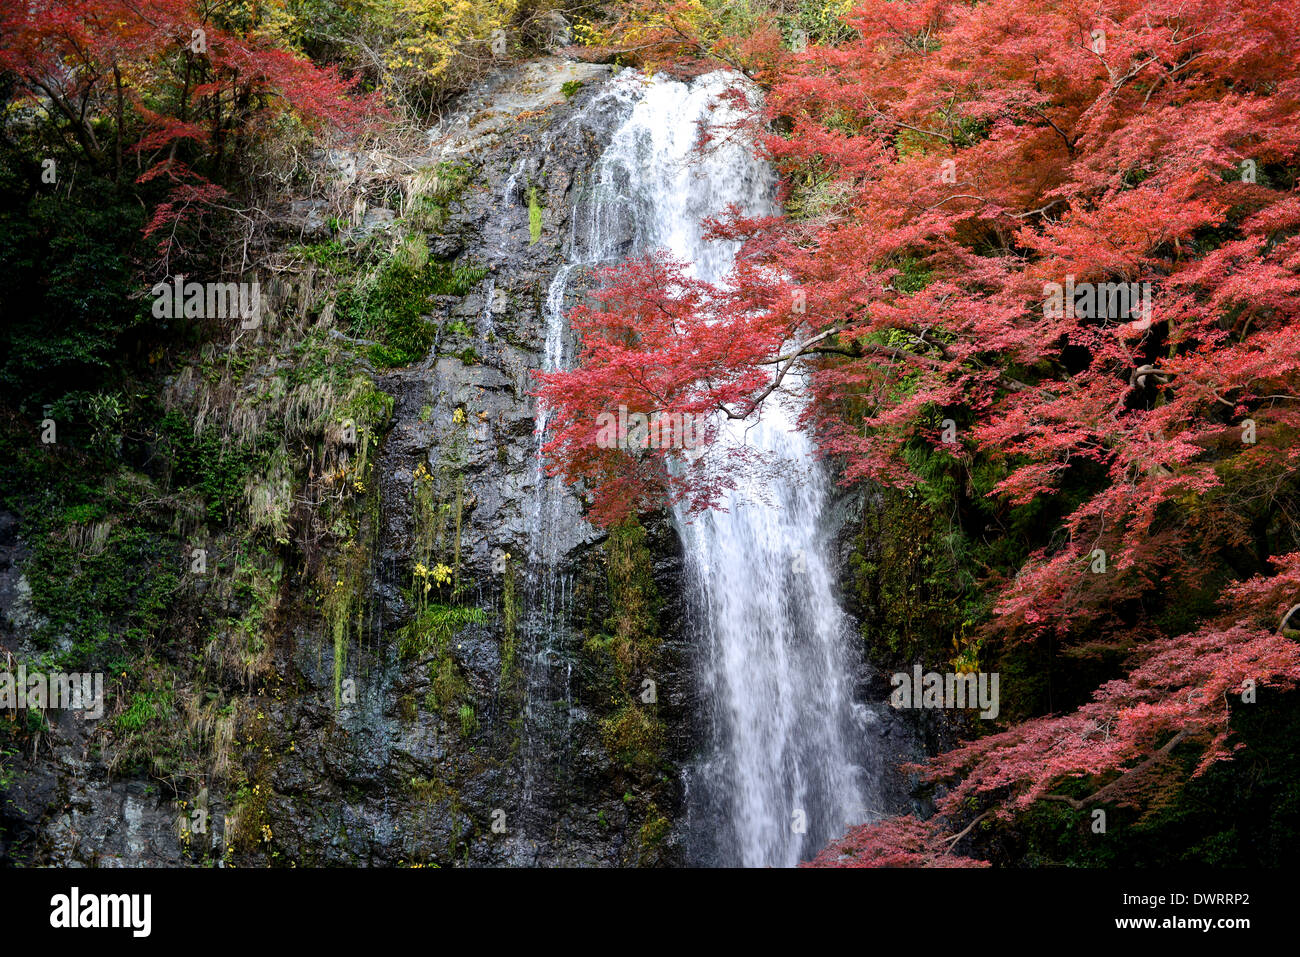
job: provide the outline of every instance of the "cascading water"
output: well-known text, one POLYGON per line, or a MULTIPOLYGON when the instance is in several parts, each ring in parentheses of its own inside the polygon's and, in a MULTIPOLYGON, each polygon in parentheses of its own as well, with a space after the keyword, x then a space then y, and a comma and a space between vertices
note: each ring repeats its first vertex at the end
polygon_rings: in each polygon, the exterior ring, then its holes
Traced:
MULTIPOLYGON (((727 498, 727 511, 693 518, 681 512, 675 516, 695 590, 702 698, 709 708, 707 753, 688 776, 690 831, 699 863, 790 867, 869 814, 858 743, 866 739, 855 718, 846 624, 837 603, 821 527, 826 485, 805 437, 793 430, 793 412, 772 401, 759 422, 728 423, 729 440, 754 444, 781 462, 782 482, 741 485, 727 498)), ((704 153, 696 149, 702 124, 718 130, 737 118, 720 96, 739 79, 719 72, 685 83, 659 78, 647 83, 628 70, 611 84, 612 93, 635 101, 627 118, 616 130, 597 167, 581 233, 574 231, 568 264, 556 276, 549 293, 546 369, 564 367, 568 359, 565 289, 576 269, 662 248, 687 263, 690 274, 710 282, 724 281, 735 256, 736 244, 703 239, 701 222, 734 204, 745 215, 774 212, 775 176, 745 142, 725 134, 704 153)), ((545 429, 546 411, 541 409, 538 426, 545 429)))
POLYGON ((698 588, 703 697, 711 706, 713 749, 689 777, 691 829, 698 854, 713 863, 748 866, 793 866, 870 815, 863 755, 868 716, 852 702, 853 681, 846 623, 836 600, 821 524, 827 490, 806 438, 792 429, 791 409, 769 403, 757 425, 733 427, 726 439, 764 449, 780 463, 781 480, 743 480, 725 501, 726 511, 699 516, 690 525, 677 518, 698 588))

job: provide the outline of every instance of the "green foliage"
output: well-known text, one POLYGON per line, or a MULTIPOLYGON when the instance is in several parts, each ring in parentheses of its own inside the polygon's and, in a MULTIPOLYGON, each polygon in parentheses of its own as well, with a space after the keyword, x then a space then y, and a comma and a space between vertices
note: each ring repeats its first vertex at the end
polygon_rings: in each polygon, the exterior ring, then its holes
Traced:
POLYGON ((404 626, 399 635, 399 653, 408 657, 421 657, 446 650, 455 633, 472 624, 483 624, 487 619, 487 612, 480 608, 430 604, 411 622, 404 626))
POLYGON ((389 73, 388 82, 421 105, 434 103, 445 90, 457 88, 474 70, 476 63, 494 54, 491 43, 494 32, 510 25, 518 0, 373 0, 377 8, 371 22, 383 25, 382 38, 387 41, 384 54, 389 73))
MULTIPOLYGON (((982 629, 991 609, 987 584, 1015 574, 1032 551, 1042 546, 1044 530, 1054 527, 1097 478, 1084 466, 1072 471, 1059 496, 1040 498, 1021 506, 1010 506, 989 494, 1010 471, 1014 462, 976 454, 957 459, 947 447, 919 437, 906 445, 903 458, 921 481, 912 489, 881 488, 868 505, 850 562, 852 595, 859 607, 863 634, 877 659, 891 668, 920 660, 929 667, 999 671, 1020 690, 1003 714, 1020 719, 1047 707, 1053 693, 1085 694, 1103 679, 1110 661, 1104 657, 1063 668, 1034 644, 1000 647, 984 646, 982 629)), ((954 419, 959 445, 970 424, 968 412, 933 409, 926 426, 938 433, 944 418, 954 419)), ((895 283, 923 284, 927 273, 913 261, 901 262, 895 283)))
POLYGON ((650 850, 658 847, 671 830, 671 823, 667 817, 663 815, 655 805, 651 804, 647 810, 647 815, 638 834, 643 850, 650 850))
POLYGON ((661 603, 652 575, 652 557, 646 542, 645 529, 633 519, 612 529, 605 544, 606 566, 610 612, 604 623, 604 633, 589 639, 588 647, 608 656, 615 684, 626 692, 626 685, 652 664, 660 643, 658 632, 658 614, 661 603))
MULTIPOLYGON (((61 646, 57 661, 68 670, 90 665, 109 666, 127 651, 155 641, 180 582, 179 549, 159 529, 110 521, 97 533, 78 532, 88 526, 61 522, 62 514, 87 514, 88 509, 104 508, 83 503, 48 513, 61 518, 43 518, 34 510, 28 513, 31 556, 24 571, 32 589, 32 605, 42 622, 32 637, 39 648, 52 651, 61 646)), ((50 490, 44 498, 57 501, 57 492, 50 490)))
POLYGON ((348 246, 336 239, 332 239, 319 243, 293 246, 288 249, 289 254, 336 272, 342 271, 346 266, 348 259, 348 246))
POLYGON ((179 487, 194 487, 202 497, 209 521, 218 525, 228 525, 242 513, 246 480, 267 465, 268 453, 247 443, 236 443, 224 437, 216 425, 208 425, 196 438, 191 424, 179 410, 170 410, 160 422, 160 431, 171 452, 172 482, 179 487))
POLYGON ((530 237, 530 244, 536 244, 540 239, 542 231, 542 220, 543 210, 537 195, 536 187, 530 185, 528 192, 529 229, 530 237))
POLYGON ((619 711, 602 722, 602 733, 607 750, 625 766, 648 769, 657 766, 661 760, 661 753, 664 742, 661 724, 650 712, 648 707, 629 700, 619 711))
POLYGON ((267 633, 275 607, 278 603, 284 568, 280 559, 263 548, 239 552, 235 557, 233 569, 217 568, 216 574, 229 577, 231 595, 239 614, 226 620, 224 659, 241 677, 259 675, 268 669, 270 645, 267 633))
POLYGON ((438 780, 419 777, 412 777, 408 783, 414 795, 422 802, 428 804, 434 804, 448 797, 448 791, 444 784, 438 780))
POLYGON ((429 658, 428 670, 430 685, 425 703, 430 710, 439 711, 446 719, 458 721, 463 733, 468 736, 477 728, 477 718, 467 699, 470 690, 453 655, 452 641, 456 633, 471 625, 484 623, 488 616, 482 608, 430 604, 423 608, 415 619, 402 628, 398 636, 399 653, 405 657, 429 658))
POLYGON ((805 221, 833 212, 837 205, 847 199, 848 193, 836 179, 832 172, 815 164, 806 164, 801 169, 787 171, 786 179, 790 190, 785 206, 787 218, 793 221, 805 221))
POLYGON ((762 0, 705 0, 701 5, 703 10, 708 11, 708 27, 722 35, 734 37, 751 35, 757 29, 761 21, 769 13, 769 6, 762 0))
POLYGON ((431 711, 440 713, 448 720, 454 720, 458 718, 459 704, 468 694, 469 688, 453 657, 448 653, 431 662, 428 670, 430 685, 424 704, 431 711))
MULTIPOLYGON (((127 705, 111 720, 113 734, 110 765, 118 773, 146 773, 153 777, 171 782, 174 787, 185 781, 193 782, 202 775, 203 753, 201 743, 179 709, 175 686, 176 676, 171 666, 160 660, 143 656, 133 660, 119 682, 119 693, 127 705)), ((115 696, 106 690, 110 703, 115 696)))
POLYGON ((865 611, 862 628, 878 653, 887 652, 892 663, 920 660, 936 664, 953 651, 951 644, 972 622, 960 613, 964 579, 970 575, 956 561, 955 549, 966 544, 959 534, 938 532, 942 519, 923 504, 918 496, 885 489, 878 504, 867 511, 850 565, 859 603, 865 611))
POLYGON ((65 509, 59 519, 61 523, 69 525, 86 524, 105 518, 107 514, 105 507, 100 502, 75 504, 65 509))
MULTIPOLYGON (((347 539, 336 551, 333 564, 322 573, 325 592, 322 598, 322 612, 328 627, 333 651, 333 684, 335 709, 341 708, 343 675, 346 664, 349 638, 363 636, 366 629, 367 593, 372 572, 374 537, 374 521, 362 518, 359 533, 347 539)), ((372 494, 368 497, 373 503, 376 497, 372 494)))
POLYGON ((440 162, 432 171, 425 171, 417 181, 416 194, 406 213, 409 228, 422 233, 436 233, 442 231, 451 213, 451 206, 462 194, 471 181, 473 171, 466 163, 440 162))
POLYGON ((474 710, 472 706, 467 703, 461 705, 458 711, 458 715, 462 734, 467 737, 475 732, 478 728, 478 721, 474 710))
POLYGON ((336 314, 352 335, 375 340, 377 344, 368 350, 371 360, 382 366, 404 365, 423 359, 437 337, 437 327, 429 317, 433 297, 440 295, 464 295, 483 279, 486 270, 464 266, 457 267, 411 255, 409 251, 389 255, 370 275, 344 288, 338 297, 336 314))
POLYGON ((158 692, 137 692, 132 696, 130 705, 116 719, 115 726, 118 730, 129 733, 140 731, 152 722, 160 719, 171 711, 172 704, 169 694, 158 692))
POLYGON ((19 748, 8 746, 0 747, 0 793, 8 791, 17 776, 17 767, 21 752, 19 748))
POLYGON ((0 268, 6 280, 0 286, 0 313, 7 318, 0 325, 0 384, 34 410, 70 391, 104 379, 121 359, 135 329, 150 319, 145 304, 135 297, 140 291, 133 259, 140 246, 141 204, 124 191, 92 179, 73 196, 29 193, 30 185, 19 181, 17 161, 8 151, 0 150, 0 268))
POLYGON ((584 647, 598 659, 608 676, 609 697, 617 710, 601 722, 602 737, 608 752, 627 768, 649 769, 660 764, 664 742, 663 727, 657 713, 657 704, 640 701, 641 681, 653 674, 661 641, 658 632, 658 615, 661 602, 652 576, 652 559, 644 529, 634 518, 611 530, 605 546, 610 613, 604 623, 605 633, 590 637, 584 647))
POLYGON ((856 36, 856 31, 842 20, 852 10, 852 0, 799 0, 792 13, 780 16, 778 20, 787 43, 793 44, 798 31, 802 31, 808 43, 834 44, 851 39, 856 36))
POLYGON ((898 271, 891 284, 901 292, 912 294, 920 291, 931 283, 932 272, 914 257, 908 257, 895 264, 898 271))

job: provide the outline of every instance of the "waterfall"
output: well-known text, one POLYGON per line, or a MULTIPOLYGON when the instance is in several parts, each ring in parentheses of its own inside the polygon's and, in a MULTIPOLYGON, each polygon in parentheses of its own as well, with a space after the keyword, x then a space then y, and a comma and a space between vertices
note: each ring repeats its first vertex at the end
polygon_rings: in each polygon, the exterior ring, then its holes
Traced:
MULTIPOLYGON (((793 428, 799 397, 797 383, 764 409, 760 422, 726 423, 725 441, 751 444, 777 458, 781 480, 745 478, 725 501, 726 510, 692 518, 679 510, 674 517, 685 547, 695 598, 701 698, 708 708, 708 751, 688 776, 691 829, 702 862, 751 866, 792 866, 867 816, 860 751, 865 729, 852 700, 853 683, 847 624, 838 605, 822 527, 826 495, 825 480, 806 437, 793 428)), ((710 282, 724 281, 733 260, 734 245, 703 240, 700 222, 734 204, 746 215, 774 213, 775 179, 771 169, 725 127, 737 118, 718 96, 737 78, 713 73, 688 84, 660 80, 648 90, 610 146, 626 158, 636 184, 637 252, 662 247, 689 263, 692 275, 710 282), (720 143, 702 156, 694 150, 701 122, 712 127, 720 143)))
MULTIPOLYGON (((837 603, 822 522, 826 496, 825 480, 805 436, 793 429, 799 398, 797 381, 754 422, 727 424, 727 441, 755 444, 780 461, 781 482, 744 482, 727 497, 726 511, 695 517, 678 510, 673 518, 683 542, 696 612, 690 636, 698 646, 700 698, 707 708, 705 753, 687 775, 690 840, 699 863, 752 866, 793 866, 867 816, 859 742, 867 740, 855 717, 847 625, 837 603)), ((589 194, 575 213, 567 265, 558 272, 549 291, 545 369, 566 367, 572 355, 565 310, 568 284, 587 267, 662 248, 685 262, 691 274, 707 282, 724 281, 735 257, 736 243, 704 240, 701 222, 734 204, 745 215, 774 213, 776 175, 726 123, 739 118, 720 96, 740 78, 719 72, 685 83, 658 77, 649 82, 627 70, 610 84, 611 93, 632 103, 592 173, 589 194), (696 150, 702 123, 718 134, 707 151, 696 150)), ((539 429, 545 430, 545 408, 538 413, 539 429)), ((556 495, 538 505, 555 509, 556 495)))
POLYGON ((485 292, 485 304, 481 317, 479 333, 480 337, 486 342, 489 336, 494 335, 495 331, 494 313, 495 297, 495 276, 488 276, 485 292))
POLYGON ((869 815, 861 751, 871 716, 855 706, 847 623, 838 605, 822 524, 826 494, 825 481, 805 437, 792 429, 793 416, 788 406, 768 404, 758 425, 732 427, 726 440, 747 442, 778 457, 782 480, 741 481, 725 502, 727 510, 700 516, 690 523, 677 516, 697 590, 702 699, 710 706, 711 749, 688 776, 691 831, 700 857, 712 863, 748 866, 793 866, 869 815))

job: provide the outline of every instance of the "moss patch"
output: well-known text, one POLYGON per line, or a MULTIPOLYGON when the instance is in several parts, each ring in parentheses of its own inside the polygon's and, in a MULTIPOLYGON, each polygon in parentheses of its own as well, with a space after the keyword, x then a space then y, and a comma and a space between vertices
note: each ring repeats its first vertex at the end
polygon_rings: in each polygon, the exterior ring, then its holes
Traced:
POLYGON ((536 187, 530 185, 528 192, 529 230, 530 234, 530 244, 536 244, 540 239, 542 231, 542 219, 543 209, 538 199, 536 187))

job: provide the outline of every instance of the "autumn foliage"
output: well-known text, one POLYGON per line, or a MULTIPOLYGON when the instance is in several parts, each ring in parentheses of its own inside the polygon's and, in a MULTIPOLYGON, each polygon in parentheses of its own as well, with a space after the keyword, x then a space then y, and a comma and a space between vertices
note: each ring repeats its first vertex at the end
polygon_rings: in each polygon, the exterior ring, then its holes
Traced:
MULTIPOLYGON (((642 412, 714 409, 746 416, 791 366, 810 370, 812 397, 803 421, 843 482, 908 487, 924 481, 917 462, 938 463, 970 488, 975 469, 999 474, 988 495, 1003 518, 1036 503, 1051 520, 1016 567, 974 569, 992 599, 979 636, 988 649, 1043 648, 1068 660, 1121 660, 1124 669, 1090 695, 980 738, 930 763, 925 774, 950 786, 938 809, 955 826, 978 810, 1003 819, 1034 804, 1158 803, 1233 751, 1232 716, 1247 692, 1300 679, 1300 649, 1282 619, 1300 599, 1300 538, 1295 516, 1300 440, 1300 10, 1286 0, 1121 0, 1100 5, 1057 0, 865 0, 847 18, 856 39, 785 54, 767 97, 760 145, 785 175, 788 216, 780 221, 719 223, 719 234, 748 240, 729 291, 703 289, 662 259, 628 265, 574 321, 584 339, 579 371, 550 377, 543 391, 558 427, 550 447, 558 470, 591 484, 596 518, 612 522, 627 508, 686 497, 708 505, 733 463, 673 473, 665 460, 593 448, 594 421, 613 396, 642 412), (1148 319, 1044 308, 1048 286, 1068 283, 1150 283, 1148 319), (1179 622, 1164 603, 1172 596, 1211 595, 1191 622, 1179 622)), ((885 864, 946 864, 945 845, 917 821, 880 824, 847 838, 859 858, 885 864)))
POLYGON ((6 5, 0 16, 0 68, 17 81, 16 106, 32 106, 58 130, 73 160, 144 185, 156 180, 168 184, 166 199, 155 207, 145 230, 167 244, 177 223, 227 195, 220 183, 252 146, 264 140, 279 117, 288 115, 305 124, 352 129, 375 113, 375 100, 352 96, 354 81, 342 78, 334 68, 318 66, 286 46, 277 29, 277 15, 284 17, 283 3, 208 6, 188 0, 34 0, 6 5))
POLYGON ((953 837, 943 833, 934 820, 922 821, 910 815, 889 818, 853 829, 845 838, 822 850, 814 859, 802 866, 815 867, 923 867, 968 868, 988 867, 988 863, 953 853, 953 837))
POLYGON ((780 53, 780 35, 774 11, 763 4, 741 6, 715 0, 638 0, 606 6, 603 19, 580 23, 572 54, 580 58, 633 62, 649 71, 664 71, 682 79, 715 69, 721 64, 751 75, 768 73, 775 65, 780 53))

